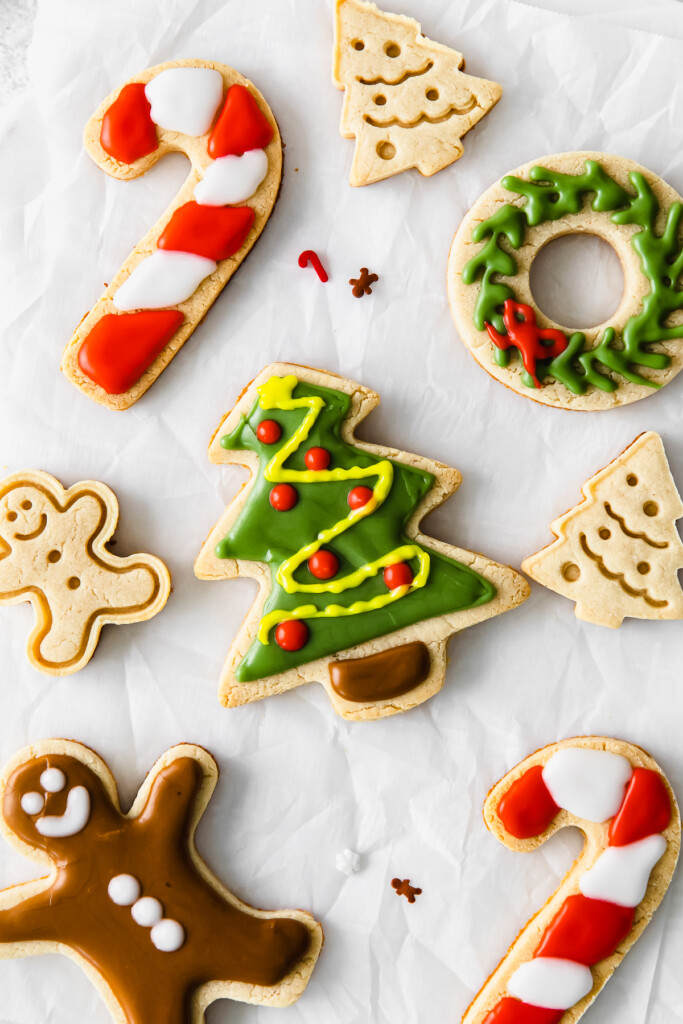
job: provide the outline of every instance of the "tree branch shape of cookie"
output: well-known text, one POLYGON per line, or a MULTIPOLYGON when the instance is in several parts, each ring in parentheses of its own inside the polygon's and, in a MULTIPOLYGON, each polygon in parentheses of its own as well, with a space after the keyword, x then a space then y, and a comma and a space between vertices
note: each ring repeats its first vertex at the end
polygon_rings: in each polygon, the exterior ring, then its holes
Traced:
POLYGON ((6 766, 1 783, 2 829, 7 840, 24 855, 49 867, 50 875, 0 891, 0 957, 61 952, 76 961, 98 988, 115 1021, 133 1024, 201 1024, 207 1005, 220 998, 283 1007, 297 1000, 306 986, 322 946, 322 928, 309 914, 299 911, 268 912, 250 908, 226 889, 197 854, 194 832, 215 788, 219 769, 204 749, 186 743, 169 749, 153 766, 127 815, 121 812, 115 781, 105 763, 91 750, 76 742, 49 740, 24 749, 6 766))
POLYGON ((253 475, 211 532, 194 566, 198 577, 211 580, 250 575, 260 583, 260 593, 231 648, 221 678, 220 699, 227 706, 241 705, 314 680, 323 683, 337 712, 348 719, 377 718, 409 709, 436 693, 444 683, 447 639, 459 630, 506 611, 525 600, 529 589, 521 575, 478 554, 426 538, 419 531, 420 519, 457 489, 461 478, 454 469, 414 455, 356 440, 354 428, 380 402, 376 392, 346 378, 293 364, 271 364, 258 375, 220 425, 208 451, 212 462, 247 465, 253 475))
POLYGON ((612 628, 619 627, 625 617, 648 619, 683 619, 683 595, 677 573, 683 566, 683 547, 674 522, 683 515, 683 505, 670 471, 661 437, 654 432, 640 434, 622 454, 583 485, 584 501, 551 523, 551 529, 557 538, 552 544, 524 560, 521 567, 533 579, 552 590, 576 602, 575 613, 579 619, 612 628))
POLYGON ((537 751, 512 770, 490 791, 484 806, 484 822, 497 839, 516 852, 533 852, 562 827, 577 826, 585 835, 585 848, 552 896, 528 922, 466 1012, 462 1024, 576 1024, 648 924, 670 884, 680 850, 681 824, 676 800, 670 784, 655 761, 639 747, 614 739, 588 736, 561 741, 537 751))
POLYGON ((335 15, 335 37, 333 67, 333 83, 345 92, 340 128, 342 137, 357 139, 349 181, 352 186, 365 185, 415 167, 424 175, 432 175, 460 158, 463 152, 462 137, 499 101, 502 91, 498 84, 465 74, 461 69, 465 61, 462 54, 422 36, 420 26, 414 19, 383 12, 373 4, 354 0, 337 0, 335 15))
POLYGON ((141 397, 177 353, 256 242, 270 216, 278 194, 282 170, 282 145, 275 117, 258 90, 235 70, 217 62, 183 60, 151 67, 108 96, 88 122, 84 138, 85 149, 99 167, 113 177, 130 180, 143 174, 168 152, 182 151, 192 162, 190 174, 162 217, 138 244, 88 315, 82 320, 64 351, 62 370, 69 379, 90 398, 115 410, 127 409, 141 397))
POLYGON ((83 481, 65 490, 55 478, 41 471, 25 471, 8 477, 0 483, 0 606, 31 601, 37 620, 26 649, 30 663, 42 673, 59 676, 76 672, 87 664, 96 648, 101 628, 107 623, 132 623, 151 618, 164 607, 170 592, 170 573, 162 561, 154 556, 140 553, 119 558, 106 548, 118 522, 118 502, 110 488, 97 481, 83 481))

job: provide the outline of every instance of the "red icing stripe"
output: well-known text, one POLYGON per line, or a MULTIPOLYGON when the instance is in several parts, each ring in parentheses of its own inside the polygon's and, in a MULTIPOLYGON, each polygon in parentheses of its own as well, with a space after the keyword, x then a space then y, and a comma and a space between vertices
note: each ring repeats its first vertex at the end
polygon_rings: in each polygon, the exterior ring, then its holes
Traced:
POLYGON ((633 908, 622 907, 606 901, 590 899, 580 894, 575 894, 567 898, 556 916, 547 928, 534 955, 566 959, 590 966, 611 955, 631 930, 635 912, 633 908))
POLYGON ((225 103, 212 132, 208 144, 209 155, 214 159, 230 155, 240 155, 249 150, 265 148, 273 137, 273 130, 269 122, 261 111, 251 92, 244 86, 235 83, 227 92, 225 103))
POLYGON ((161 310, 105 315, 96 323, 79 350, 78 361, 83 372, 110 395, 124 393, 136 383, 169 341, 184 319, 184 314, 177 310, 161 310))
POLYGON ((538 765, 531 768, 511 785, 497 805, 497 814, 507 831, 517 839, 525 839, 540 835, 547 829, 560 809, 553 800, 544 782, 542 774, 542 766, 538 765))
POLYGON ((558 1024, 564 1014, 563 1010, 548 1009, 531 1005, 513 997, 504 997, 484 1019, 482 1024, 558 1024))
POLYGON ((100 136, 100 142, 104 150, 117 160, 126 163, 132 163, 157 149, 158 143, 155 125, 150 116, 151 106, 145 95, 145 85, 141 83, 132 83, 123 87, 113 104, 108 108, 103 117, 100 136))
POLYGON ((664 830, 669 825, 671 817, 671 804, 669 794, 659 773, 651 769, 635 768, 627 787, 625 797, 620 809, 610 824, 609 835, 609 845, 614 846, 623 846, 664 830))
POLYGON ((158 241, 158 248, 192 253, 219 262, 231 256, 241 248, 253 224, 255 216, 254 211, 251 207, 221 207, 207 206, 191 201, 175 210, 158 241))

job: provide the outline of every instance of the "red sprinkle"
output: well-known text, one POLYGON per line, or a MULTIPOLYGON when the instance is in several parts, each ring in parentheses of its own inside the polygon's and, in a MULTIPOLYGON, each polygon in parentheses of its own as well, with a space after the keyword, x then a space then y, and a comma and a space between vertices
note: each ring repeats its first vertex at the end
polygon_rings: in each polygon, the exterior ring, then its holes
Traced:
POLYGON ((331 455, 329 451, 322 447, 312 447, 306 453, 304 459, 306 467, 312 471, 324 471, 329 467, 331 460, 331 455))
POLYGON ((298 494, 295 488, 291 485, 287 483, 281 483, 272 488, 269 497, 270 503, 275 510, 282 511, 286 511, 290 510, 297 504, 298 498, 298 494))
POLYGON ((348 493, 347 501, 350 508, 355 510, 364 506, 370 501, 373 496, 373 492, 370 488, 363 486, 356 486, 348 493))
POLYGON ((309 570, 314 577, 324 580, 333 578, 337 574, 339 567, 339 560, 335 554, 325 549, 322 549, 311 556, 307 563, 309 570))
POLYGON ((301 253, 298 259, 298 263, 299 267, 304 268, 310 263, 315 270, 321 282, 326 283, 328 280, 328 275, 323 266, 316 252, 312 250, 306 250, 301 253))
POLYGON ((413 573, 409 565, 405 562, 401 562, 385 567, 383 574, 384 583, 390 591, 399 587, 408 586, 413 582, 413 573))
POLYGON ((280 425, 277 421, 270 419, 260 421, 256 431, 257 438, 261 443, 269 445, 277 443, 282 434, 282 429, 280 425))
POLYGON ((301 620, 294 619, 284 621, 277 626, 275 632, 275 638, 276 642, 281 649, 292 652, 297 651, 303 648, 307 642, 309 637, 309 630, 305 623, 301 620))

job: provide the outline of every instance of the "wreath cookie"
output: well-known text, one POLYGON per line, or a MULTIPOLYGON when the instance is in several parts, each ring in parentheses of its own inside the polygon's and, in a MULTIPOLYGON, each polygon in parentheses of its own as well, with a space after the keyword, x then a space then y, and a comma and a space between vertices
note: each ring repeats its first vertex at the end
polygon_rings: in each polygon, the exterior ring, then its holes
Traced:
POLYGON ((671 380, 683 367, 683 347, 675 342, 683 337, 683 293, 677 286, 683 267, 683 244, 679 230, 683 213, 680 195, 658 176, 624 157, 595 152, 572 152, 544 157, 523 166, 486 191, 468 213, 456 233, 449 258, 448 277, 449 300, 458 331, 478 362, 494 377, 517 392, 543 404, 574 410, 609 409, 644 398, 671 380), (612 245, 622 263, 625 285, 622 301, 612 317, 596 327, 580 330, 553 323, 534 303, 529 284, 530 267, 541 248, 554 238, 571 233, 591 233, 612 245))

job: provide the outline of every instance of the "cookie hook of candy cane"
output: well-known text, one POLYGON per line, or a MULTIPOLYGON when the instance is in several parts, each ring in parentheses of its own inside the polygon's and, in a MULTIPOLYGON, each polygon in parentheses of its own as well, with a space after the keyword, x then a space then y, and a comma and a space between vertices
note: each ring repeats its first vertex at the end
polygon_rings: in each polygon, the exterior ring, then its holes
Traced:
POLYGON ((462 1024, 556 1024, 578 1021, 651 919, 670 882, 679 855, 681 832, 680 816, 673 791, 658 765, 645 751, 629 743, 602 737, 579 737, 544 747, 516 766, 490 792, 483 807, 486 826, 512 851, 531 852, 564 826, 579 826, 587 839, 582 853, 545 905, 530 920, 465 1013, 462 1024))
MULTIPOLYGON (((85 128, 85 148, 97 165, 112 176, 126 180, 140 176, 169 151, 185 152, 192 165, 190 174, 162 217, 137 245, 90 312, 79 325, 64 352, 61 369, 72 382, 94 400, 116 410, 128 408, 147 390, 188 338, 259 237, 276 202, 282 171, 282 146, 277 124, 261 93, 235 70, 214 62, 183 60, 150 68, 112 93, 100 106, 85 128)), ((125 213, 116 219, 125 227, 125 213)))

